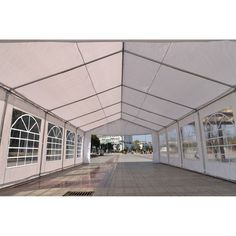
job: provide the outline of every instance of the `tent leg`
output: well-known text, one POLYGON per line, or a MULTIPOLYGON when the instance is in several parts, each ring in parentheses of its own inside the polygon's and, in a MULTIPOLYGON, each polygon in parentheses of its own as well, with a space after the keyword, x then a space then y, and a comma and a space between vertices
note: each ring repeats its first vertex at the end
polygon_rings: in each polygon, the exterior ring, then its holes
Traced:
POLYGON ((83 156, 83 163, 90 163, 90 156, 91 140, 91 134, 89 133, 85 133, 84 141, 83 156))
POLYGON ((155 163, 159 163, 160 161, 159 148, 158 135, 156 132, 152 134, 152 138, 153 152, 153 162, 155 163))

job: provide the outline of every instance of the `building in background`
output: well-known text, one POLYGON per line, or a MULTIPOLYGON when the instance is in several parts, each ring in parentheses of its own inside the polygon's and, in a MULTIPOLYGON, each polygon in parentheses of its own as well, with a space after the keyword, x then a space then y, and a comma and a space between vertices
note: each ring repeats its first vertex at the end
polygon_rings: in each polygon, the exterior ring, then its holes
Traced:
POLYGON ((124 149, 128 149, 126 150, 131 151, 132 145, 132 136, 128 135, 124 136, 99 136, 100 144, 104 144, 111 143, 113 146, 113 150, 116 151, 123 151, 124 149))

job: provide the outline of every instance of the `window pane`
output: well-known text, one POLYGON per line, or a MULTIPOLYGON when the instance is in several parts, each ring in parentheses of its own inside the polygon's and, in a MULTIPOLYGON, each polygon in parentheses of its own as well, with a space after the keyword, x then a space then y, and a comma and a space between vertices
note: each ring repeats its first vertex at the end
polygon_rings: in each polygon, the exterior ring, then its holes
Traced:
POLYGON ((69 159, 74 158, 75 142, 75 133, 71 132, 72 131, 67 130, 66 143, 66 159, 69 159))
POLYGON ((57 126, 50 123, 48 123, 48 129, 47 146, 47 151, 46 160, 49 161, 59 160, 61 159, 62 149, 62 132, 63 132, 62 128, 57 126))
POLYGON ((163 133, 161 134, 160 134, 159 138, 160 146, 160 150, 161 156, 166 157, 167 157, 167 144, 166 135, 167 134, 163 133))
POLYGON ((172 129, 174 130, 168 131, 168 144, 169 156, 172 157, 179 157, 178 152, 177 134, 177 130, 176 129, 172 129))
POLYGON ((41 120, 31 115, 15 109, 13 109, 12 118, 12 123, 11 127, 9 147, 8 156, 8 167, 13 166, 30 164, 32 163, 33 153, 38 156, 38 146, 34 147, 35 136, 37 135, 38 139, 40 134, 40 130, 41 120), (34 130, 32 129, 36 127, 34 130), (34 150, 31 148, 35 148, 34 150))
POLYGON ((205 133, 206 140, 207 154, 208 160, 214 161, 227 162, 231 161, 234 162, 236 161, 236 130, 234 120, 233 112, 231 108, 228 108, 212 114, 204 118, 203 122, 205 133))
POLYGON ((196 131, 195 122, 192 122, 182 127, 181 130, 182 145, 183 151, 183 157, 187 159, 199 159, 198 149, 197 142, 196 131))

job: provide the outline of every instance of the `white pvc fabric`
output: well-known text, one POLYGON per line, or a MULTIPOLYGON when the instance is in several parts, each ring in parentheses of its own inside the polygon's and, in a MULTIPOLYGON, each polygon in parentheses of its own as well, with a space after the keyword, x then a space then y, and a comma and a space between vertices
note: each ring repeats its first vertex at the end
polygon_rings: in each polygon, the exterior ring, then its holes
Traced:
POLYGON ((14 42, 0 42, 0 80, 1 86, 38 105, 50 113, 52 113, 84 131, 97 132, 101 134, 113 133, 118 134, 142 134, 160 130, 165 127, 202 107, 217 98, 233 90, 236 84, 236 42, 230 41, 163 41, 141 42, 135 41, 119 42, 14 42))

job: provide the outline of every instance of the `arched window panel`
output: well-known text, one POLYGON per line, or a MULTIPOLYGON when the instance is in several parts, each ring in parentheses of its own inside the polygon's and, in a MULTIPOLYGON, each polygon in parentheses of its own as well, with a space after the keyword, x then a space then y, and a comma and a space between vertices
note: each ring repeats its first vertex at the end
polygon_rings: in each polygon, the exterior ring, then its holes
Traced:
POLYGON ((163 133, 159 135, 160 149, 160 154, 163 156, 167 157, 167 142, 166 135, 167 134, 163 133))
POLYGON ((207 153, 207 157, 209 161, 232 162, 236 162, 236 131, 234 118, 232 108, 226 108, 222 110, 212 114, 204 118, 203 122, 205 133, 207 153))
POLYGON ((192 122, 186 125, 181 128, 181 135, 182 141, 183 157, 186 159, 199 159, 199 154, 197 140, 196 129, 195 122, 192 122))
POLYGON ((62 154, 62 149, 63 133, 63 129, 60 127, 50 123, 48 123, 48 128, 47 143, 46 160, 48 161, 52 161, 61 160, 62 154))
POLYGON ((31 115, 17 109, 13 109, 9 144, 8 153, 7 166, 9 167, 26 165, 30 164, 37 163, 38 159, 39 143, 40 134, 41 120, 31 115))
POLYGON ((168 144, 169 156, 172 157, 178 157, 178 146, 177 131, 176 129, 173 129, 167 132, 169 133, 167 134, 168 138, 168 144))
POLYGON ((77 158, 81 158, 81 154, 82 144, 82 136, 78 134, 77 137, 77 158))
POLYGON ((66 142, 66 159, 70 159, 74 158, 75 146, 75 133, 68 130, 67 129, 66 142))

